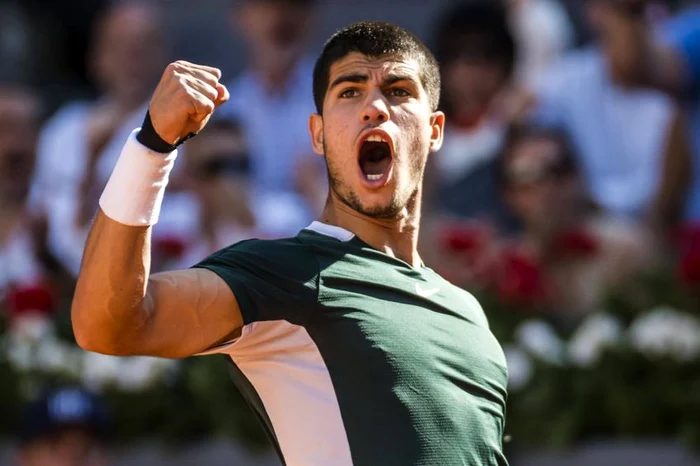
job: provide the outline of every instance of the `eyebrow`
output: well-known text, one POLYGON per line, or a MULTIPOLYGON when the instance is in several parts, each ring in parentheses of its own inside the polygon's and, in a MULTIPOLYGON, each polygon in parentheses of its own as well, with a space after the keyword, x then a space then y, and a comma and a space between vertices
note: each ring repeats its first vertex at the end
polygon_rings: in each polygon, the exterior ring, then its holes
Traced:
MULTIPOLYGON (((369 76, 365 74, 355 73, 342 75, 334 80, 329 87, 330 90, 343 83, 365 83, 369 81, 369 76)), ((389 86, 404 81, 417 85, 418 83, 415 78, 408 75, 389 75, 384 80, 382 84, 384 86, 389 86)))
POLYGON ((348 74, 342 75, 334 80, 330 85, 329 90, 330 90, 341 84, 346 83, 366 83, 369 79, 368 75, 356 73, 351 73, 353 74, 348 74))
POLYGON ((407 75, 390 75, 384 80, 383 85, 391 85, 395 84, 399 82, 406 81, 417 85, 418 83, 414 77, 407 75))

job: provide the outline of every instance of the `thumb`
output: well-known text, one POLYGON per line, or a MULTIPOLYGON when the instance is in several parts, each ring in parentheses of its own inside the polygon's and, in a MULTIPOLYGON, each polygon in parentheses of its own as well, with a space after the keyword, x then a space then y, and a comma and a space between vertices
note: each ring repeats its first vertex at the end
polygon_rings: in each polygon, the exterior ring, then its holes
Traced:
POLYGON ((215 102, 215 106, 217 107, 229 100, 230 96, 228 89, 222 84, 217 82, 216 89, 218 93, 218 94, 217 98, 215 102))

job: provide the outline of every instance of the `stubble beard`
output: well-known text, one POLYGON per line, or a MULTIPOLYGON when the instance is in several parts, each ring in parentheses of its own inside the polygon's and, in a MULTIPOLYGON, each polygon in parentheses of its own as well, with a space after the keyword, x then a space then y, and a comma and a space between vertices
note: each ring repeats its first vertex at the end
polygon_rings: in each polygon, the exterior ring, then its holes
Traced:
MULTIPOLYGON (((414 173, 411 175, 419 178, 416 183, 404 194, 398 190, 394 191, 391 199, 388 204, 368 208, 364 206, 358 194, 349 186, 343 182, 339 172, 332 165, 329 158, 325 156, 329 188, 335 196, 344 204, 360 214, 371 218, 387 220, 395 219, 401 216, 408 205, 416 202, 417 197, 422 180, 422 170, 416 171, 414 166, 414 173)), ((328 153, 326 146, 324 142, 324 154, 328 153)))

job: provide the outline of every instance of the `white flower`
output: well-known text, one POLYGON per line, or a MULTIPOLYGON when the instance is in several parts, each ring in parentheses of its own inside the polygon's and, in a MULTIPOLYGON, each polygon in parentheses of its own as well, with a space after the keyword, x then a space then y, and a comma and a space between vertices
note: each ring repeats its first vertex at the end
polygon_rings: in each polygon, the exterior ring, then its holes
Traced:
POLYGON ((39 313, 30 313, 17 317, 12 323, 10 330, 11 339, 17 341, 38 342, 45 338, 53 336, 54 330, 54 324, 50 317, 39 313))
POLYGON ((591 367, 597 363, 604 349, 614 346, 619 340, 622 328, 620 323, 616 318, 604 313, 600 313, 588 317, 585 321, 576 331, 569 342, 568 346, 568 350, 571 361, 576 365, 583 367, 591 367))
POLYGON ((505 355, 508 371, 508 386, 509 390, 519 390, 528 384, 532 376, 533 372, 532 364, 527 353, 515 345, 507 345, 503 350, 505 355))
POLYGON ((129 358, 123 358, 121 362, 120 376, 118 380, 118 386, 122 389, 128 391, 140 391, 148 388, 169 375, 177 366, 177 361, 166 359, 150 357, 131 357, 129 358))
POLYGON ((33 349, 31 344, 22 344, 18 342, 10 342, 7 346, 7 352, 6 357, 10 364, 16 369, 20 371, 30 371, 33 367, 33 349))
POLYGON ((82 362, 81 378, 83 383, 87 388, 98 392, 111 385, 116 385, 121 374, 121 358, 113 356, 109 356, 91 352, 85 352, 82 362))
POLYGON ((561 364, 563 351, 563 343, 556 333, 552 326, 545 322, 540 320, 530 320, 521 324, 516 330, 515 335, 517 340, 523 348, 533 355, 542 360, 552 364, 561 364))
POLYGON ((642 353, 650 357, 669 357, 681 362, 697 358, 700 354, 700 321, 691 315, 668 307, 660 307, 652 310, 635 320, 629 330, 629 336, 632 346, 642 353))
POLYGON ((53 338, 49 338, 37 344, 35 358, 35 364, 38 369, 49 372, 57 372, 77 376, 80 374, 81 351, 76 347, 67 344, 53 338))

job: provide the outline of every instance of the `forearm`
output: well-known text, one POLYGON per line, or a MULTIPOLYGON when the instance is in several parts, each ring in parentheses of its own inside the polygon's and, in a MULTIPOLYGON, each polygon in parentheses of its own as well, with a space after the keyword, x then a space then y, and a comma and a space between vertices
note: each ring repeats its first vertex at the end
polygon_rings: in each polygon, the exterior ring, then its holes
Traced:
POLYGON ((638 18, 621 16, 605 33, 603 44, 611 69, 611 73, 617 81, 630 85, 650 85, 653 80, 652 73, 656 52, 646 25, 644 21, 638 18))
POLYGON ((142 305, 146 292, 150 266, 150 242, 151 228, 147 226, 132 226, 124 225, 109 218, 100 209, 90 231, 86 244, 82 264, 75 291, 72 308, 72 320, 76 339, 83 348, 105 353, 123 353, 125 350, 119 346, 129 344, 129 335, 135 333, 143 325, 145 317, 142 305))
POLYGON ((687 135, 687 130, 682 112, 677 109, 667 135, 659 188, 652 206, 651 217, 652 228, 662 237, 667 237, 666 233, 677 224, 682 218, 683 209, 691 179, 692 152, 687 135))
POLYGON ((608 18, 603 36, 603 45, 610 67, 611 72, 616 81, 629 86, 639 86, 652 87, 676 96, 683 91, 684 80, 683 63, 677 51, 660 41, 654 34, 654 27, 639 13, 631 13, 620 8, 608 18))
POLYGON ((132 343, 143 324, 146 313, 142 308, 149 276, 150 262, 150 227, 156 223, 168 178, 176 157, 176 150, 168 154, 157 153, 141 144, 133 133, 125 145, 100 200, 100 210, 89 234, 86 244, 73 303, 73 325, 77 341, 84 347, 100 352, 121 353, 132 343))

